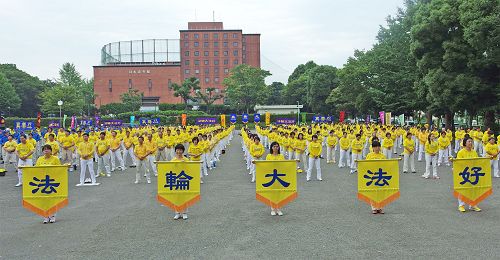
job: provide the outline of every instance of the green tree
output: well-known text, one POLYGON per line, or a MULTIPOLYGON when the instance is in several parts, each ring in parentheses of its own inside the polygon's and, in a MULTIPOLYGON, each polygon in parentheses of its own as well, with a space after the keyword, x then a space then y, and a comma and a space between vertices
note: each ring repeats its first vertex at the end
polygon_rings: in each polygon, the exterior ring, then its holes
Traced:
POLYGON ((2 112, 7 113, 5 114, 10 115, 10 111, 12 110, 14 111, 20 108, 21 104, 21 100, 15 91, 14 87, 12 85, 4 74, 0 72, 0 107, 2 108, 2 112))
POLYGON ((307 104, 307 91, 308 75, 303 75, 298 78, 289 82, 285 87, 282 94, 283 98, 283 103, 287 105, 293 105, 297 103, 297 101, 304 106, 304 111, 308 111, 307 104))
POLYGON ((195 78, 196 77, 192 77, 187 79, 180 85, 175 83, 172 84, 170 88, 174 90, 174 96, 177 97, 181 97, 185 105, 185 109, 187 110, 188 104, 189 101, 193 101, 197 100, 193 96, 196 91, 200 89, 200 84, 199 79, 195 78))
POLYGON ((62 85, 76 87, 80 87, 85 83, 81 75, 76 69, 76 67, 71 63, 67 62, 65 63, 64 63, 59 71, 59 77, 58 82, 62 85))
POLYGON ((20 97, 19 106, 16 104, 11 105, 11 113, 16 116, 25 117, 34 117, 36 113, 40 111, 40 99, 39 101, 38 96, 46 87, 50 86, 50 81, 41 81, 36 77, 32 76, 27 73, 23 71, 18 69, 15 64, 0 64, 0 72, 2 72, 12 85, 15 90, 16 96, 20 97), (12 107, 17 107, 17 109, 13 109, 12 107))
POLYGON ((223 83, 226 87, 225 94, 226 94, 227 102, 233 107, 238 110, 244 110, 248 113, 250 109, 253 109, 256 104, 263 102, 266 97, 266 89, 265 78, 271 75, 268 71, 242 64, 237 66, 231 70, 230 76, 224 79, 223 83))
POLYGON ((122 94, 120 97, 121 100, 124 105, 125 109, 130 112, 139 111, 140 108, 142 104, 143 93, 140 93, 139 90, 135 89, 129 89, 128 92, 122 94))
POLYGON ((288 83, 289 83, 300 78, 303 74, 317 66, 319 66, 313 61, 309 61, 305 64, 301 64, 297 66, 289 77, 288 79, 288 83))
POLYGON ((268 86, 267 87, 267 91, 266 95, 267 97, 265 103, 267 105, 280 105, 284 104, 283 101, 282 93, 285 87, 284 83, 278 82, 274 82, 268 86))
POLYGON ((63 114, 70 115, 78 115, 81 113, 84 102, 79 91, 77 87, 71 86, 57 85, 51 88, 48 88, 39 95, 42 102, 41 110, 45 113, 49 113, 58 114, 59 110, 58 102, 59 100, 63 101, 62 110, 63 114))
POLYGON ((197 101, 202 103, 206 105, 207 114, 211 113, 210 112, 210 106, 216 101, 223 98, 224 96, 220 93, 216 93, 216 88, 210 87, 205 89, 207 90, 206 91, 198 90, 195 92, 197 101))
POLYGON ((317 66, 311 69, 308 74, 307 89, 307 93, 306 98, 308 106, 312 112, 316 113, 327 114, 331 114, 331 106, 325 105, 325 101, 328 97, 331 91, 336 87, 338 82, 337 75, 337 69, 334 67, 326 65, 320 65, 322 66, 317 66))

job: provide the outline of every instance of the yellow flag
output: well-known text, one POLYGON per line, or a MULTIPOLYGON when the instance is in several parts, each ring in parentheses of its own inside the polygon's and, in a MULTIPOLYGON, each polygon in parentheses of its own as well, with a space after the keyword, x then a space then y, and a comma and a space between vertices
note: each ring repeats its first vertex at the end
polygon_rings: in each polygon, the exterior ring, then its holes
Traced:
POLYGON ((182 212, 187 208, 191 206, 200 200, 200 161, 192 161, 188 162, 157 162, 158 172, 158 189, 157 200, 161 203, 175 211, 182 212))
POLYGON ((266 112, 265 115, 265 122, 266 126, 269 126, 271 121, 271 116, 270 112, 266 112))
POLYGON ((382 160, 362 160, 358 161, 358 199, 365 201, 367 203, 372 205, 377 208, 381 208, 396 200, 400 196, 399 187, 399 165, 398 163, 399 159, 384 159, 382 160))
POLYGON ((466 159, 453 159, 453 172, 454 194, 455 197, 471 205, 476 205, 487 197, 492 194, 492 182, 490 160, 489 158, 470 158, 466 159))
POLYGON ((41 216, 46 217, 53 215, 60 209, 64 207, 68 204, 68 165, 63 165, 61 166, 46 166, 24 167, 22 168, 23 174, 23 184, 22 188, 23 196, 23 207, 41 216))
POLYGON ((226 126, 226 116, 225 114, 221 114, 220 125, 225 128, 226 126))
POLYGON ((256 161, 256 199, 265 204, 275 208, 280 208, 295 199, 297 195, 296 161, 290 160, 284 161, 256 161))

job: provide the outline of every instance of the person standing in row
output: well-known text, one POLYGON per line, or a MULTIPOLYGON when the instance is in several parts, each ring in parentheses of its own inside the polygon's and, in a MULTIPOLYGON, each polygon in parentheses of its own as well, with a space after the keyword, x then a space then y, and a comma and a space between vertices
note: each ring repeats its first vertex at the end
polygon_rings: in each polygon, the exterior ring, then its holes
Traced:
POLYGON ((427 141, 425 144, 425 155, 426 169, 425 174, 421 176, 426 179, 430 178, 431 170, 431 165, 432 167, 433 179, 439 179, 438 173, 437 170, 437 156, 439 146, 435 136, 433 133, 429 133, 427 141))
POLYGON ((336 163, 335 154, 336 147, 337 143, 337 138, 335 135, 333 130, 331 130, 330 129, 329 134, 326 140, 327 150, 327 164, 330 163, 336 163))
MULTIPOLYGON (((70 131, 65 129, 64 134, 60 139, 61 148, 62 148, 61 152, 62 152, 61 156, 61 160, 62 164, 72 164, 73 156, 73 152, 75 144, 75 142, 74 138, 70 135, 70 131)), ((71 166, 69 169, 70 173, 74 170, 71 166)))
MULTIPOLYGON (((175 147, 175 157, 170 161, 173 162, 186 162, 190 160, 184 156, 185 149, 184 145, 180 144, 177 144, 175 147)), ((188 210, 188 208, 186 208, 184 212, 178 212, 176 211, 174 216, 174 220, 176 220, 180 218, 182 215, 183 220, 187 220, 188 218, 188 214, 187 216, 188 210)))
MULTIPOLYGON (((271 145, 270 152, 266 157, 266 160, 269 161, 281 161, 285 160, 284 156, 281 154, 280 153, 280 146, 277 142, 273 142, 271 145)), ((274 216, 279 215, 277 216, 281 216, 283 215, 283 211, 282 213, 281 208, 275 208, 271 207, 271 215, 274 216)))
MULTIPOLYGON (((464 148, 461 149, 457 154, 457 159, 471 158, 475 158, 479 157, 477 153, 473 148, 474 142, 473 144, 473 139, 469 137, 465 137, 463 140, 463 144, 464 148)), ((458 199, 458 210, 461 212, 465 212, 465 204, 462 200, 458 199)), ((469 209, 478 212, 482 211, 481 210, 478 206, 479 205, 469 205, 469 209)))
MULTIPOLYGON (((191 161, 200 161, 203 153, 203 147, 200 145, 198 137, 193 137, 192 139, 192 143, 189 147, 188 150, 188 154, 190 158, 191 161)), ((203 167, 204 167, 203 163, 201 164, 200 165, 200 183, 204 184, 203 183, 203 167)))
POLYGON ((78 152, 80 155, 80 181, 78 185, 76 186, 79 186, 84 185, 86 172, 88 166, 91 182, 92 184, 96 184, 96 178, 94 170, 94 166, 93 161, 95 149, 93 143, 89 142, 89 136, 86 132, 83 135, 83 142, 80 143, 78 147, 78 152))
POLYGON ((31 143, 28 143, 27 140, 26 135, 22 134, 20 138, 21 142, 21 143, 17 145, 15 152, 19 159, 18 162, 18 183, 15 186, 17 187, 22 186, 22 169, 20 168, 19 167, 28 166, 33 166, 32 157, 33 154, 35 150, 31 143))
POLYGON ((316 166, 317 176, 317 180, 322 181, 320 158, 322 150, 322 144, 319 140, 318 142, 318 136, 313 134, 312 139, 312 140, 309 144, 308 150, 309 152, 309 158, 308 167, 309 165, 307 172, 306 181, 310 181, 311 176, 313 167, 316 166))
POLYGON ((98 158, 98 173, 104 175, 103 171, 105 170, 106 171, 106 175, 107 177, 111 177, 110 161, 110 157, 109 148, 110 148, 109 141, 104 137, 106 137, 106 133, 105 132, 101 132, 99 138, 99 139, 96 143, 96 149, 98 158))
POLYGON ((356 139, 353 140, 351 144, 352 153, 351 162, 351 169, 350 173, 353 174, 353 173, 357 172, 357 160, 361 160, 362 158, 362 150, 364 145, 364 141, 361 137, 361 134, 356 134, 356 139))
MULTIPOLYGON (((376 140, 372 142, 372 152, 371 152, 367 155, 366 160, 380 160, 387 159, 385 155, 380 152, 381 148, 381 145, 379 141, 376 140)), ((377 208, 372 205, 371 204, 372 214, 384 214, 384 212, 383 208, 377 208)))
POLYGON ((408 173, 409 167, 410 165, 411 171, 412 173, 416 173, 415 166, 415 142, 412 138, 412 135, 409 131, 403 141, 404 154, 403 169, 403 173, 408 173))
POLYGON ((496 178, 500 178, 499 171, 499 167, 498 163, 499 163, 498 157, 499 153, 499 145, 496 144, 494 136, 490 136, 492 137, 489 137, 488 143, 484 146, 485 156, 490 158, 491 170, 492 175, 496 178))
POLYGON ((144 143, 144 137, 139 135, 138 139, 138 143, 139 144, 134 147, 134 154, 136 158, 136 162, 137 166, 136 171, 136 177, 135 184, 138 184, 140 181, 142 173, 146 176, 147 183, 150 184, 151 182, 150 173, 147 169, 149 164, 148 157, 150 153, 149 154, 148 148, 144 143))
MULTIPOLYGON (((260 160, 262 156, 264 153, 264 148, 262 144, 260 142, 260 138, 256 135, 254 138, 254 142, 250 147, 250 154, 252 158, 252 161, 260 160)), ((252 179, 251 181, 252 183, 255 182, 256 168, 254 163, 251 163, 250 166, 250 170, 252 175, 252 179)))
MULTIPOLYGON (((58 157, 53 155, 52 146, 47 144, 45 144, 42 148, 43 156, 39 157, 37 161, 35 166, 52 166, 61 165, 61 163, 58 157)), ((55 223, 55 214, 53 215, 44 217, 43 224, 51 223, 55 223)))

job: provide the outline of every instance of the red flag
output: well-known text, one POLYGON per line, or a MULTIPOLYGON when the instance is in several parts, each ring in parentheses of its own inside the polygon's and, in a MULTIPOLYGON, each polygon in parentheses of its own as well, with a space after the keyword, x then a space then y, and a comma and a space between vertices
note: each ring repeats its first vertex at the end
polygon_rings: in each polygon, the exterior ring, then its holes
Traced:
POLYGON ((41 112, 38 112, 37 116, 36 127, 36 128, 40 128, 41 126, 41 112))
POLYGON ((345 116, 345 111, 340 111, 339 121, 342 122, 344 122, 345 116))

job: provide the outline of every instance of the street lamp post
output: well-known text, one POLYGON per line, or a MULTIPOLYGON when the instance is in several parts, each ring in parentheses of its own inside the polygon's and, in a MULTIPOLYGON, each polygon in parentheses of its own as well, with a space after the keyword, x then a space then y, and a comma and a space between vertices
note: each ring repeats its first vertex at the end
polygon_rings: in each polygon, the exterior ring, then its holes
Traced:
POLYGON ((60 125, 59 125, 61 128, 62 124, 62 108, 63 102, 64 101, 60 100, 57 102, 58 107, 59 105, 60 111, 60 125))
POLYGON ((300 125, 300 112, 299 101, 297 101, 297 125, 300 125))

